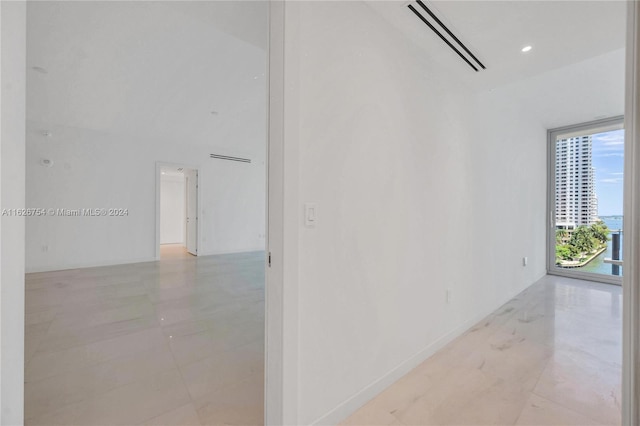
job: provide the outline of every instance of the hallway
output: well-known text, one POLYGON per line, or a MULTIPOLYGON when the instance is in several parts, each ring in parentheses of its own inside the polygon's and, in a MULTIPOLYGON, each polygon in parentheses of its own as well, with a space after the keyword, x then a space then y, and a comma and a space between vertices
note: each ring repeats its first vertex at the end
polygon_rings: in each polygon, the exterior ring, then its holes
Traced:
POLYGON ((551 276, 546 276, 486 318, 424 362, 346 420, 342 425, 478 425, 482 424, 521 425, 619 425, 621 421, 621 318, 622 304, 621 287, 551 276))

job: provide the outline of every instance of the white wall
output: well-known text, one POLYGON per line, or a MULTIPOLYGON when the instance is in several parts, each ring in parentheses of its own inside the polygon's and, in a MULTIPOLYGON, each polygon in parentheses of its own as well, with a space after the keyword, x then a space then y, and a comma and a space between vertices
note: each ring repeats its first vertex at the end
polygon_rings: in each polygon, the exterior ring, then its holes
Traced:
POLYGON ((185 181, 184 176, 163 175, 161 178, 160 203, 160 244, 173 244, 178 243, 183 244, 185 241, 185 181))
POLYGON ((45 216, 28 218, 26 237, 27 271, 37 271, 154 260, 156 247, 156 162, 171 162, 194 166, 199 168, 201 255, 257 250, 264 249, 265 219, 265 177, 264 154, 257 153, 251 164, 210 159, 211 147, 196 145, 181 145, 172 140, 146 139, 140 136, 116 135, 91 130, 59 126, 49 126, 53 138, 44 138, 38 130, 42 126, 28 121, 26 166, 27 170, 27 206, 47 208, 127 208, 129 215, 122 217, 57 217, 45 216), (40 166, 40 158, 52 159, 53 167, 40 166))
MULTIPOLYGON (((25 208, 25 172, 24 168, 25 148, 25 71, 26 40, 25 23, 26 15, 25 2, 0 2, 0 37, 1 41, 0 82, 1 109, 0 120, 0 210, 25 208)), ((24 298, 25 294, 24 275, 24 239, 25 225, 23 217, 2 215, 0 219, 0 425, 23 425, 24 413, 23 407, 24 381, 24 298)))
POLYGON ((289 7, 300 12, 292 13, 284 35, 297 43, 285 43, 287 87, 285 126, 298 140, 284 143, 298 143, 299 157, 285 159, 287 165, 296 161, 299 174, 297 195, 299 212, 295 221, 284 225, 300 228, 298 282, 284 281, 284 292, 295 286, 299 294, 298 362, 296 366, 298 377, 298 424, 331 424, 340 420, 445 343, 545 274, 546 130, 541 123, 505 96, 495 92, 475 92, 449 77, 444 69, 361 2, 302 2, 289 7), (318 203, 318 222, 315 228, 304 228, 302 211, 304 202, 318 203), (451 304, 445 302, 446 288, 452 290, 451 304), (529 265, 523 268, 522 257, 529 257, 529 265))

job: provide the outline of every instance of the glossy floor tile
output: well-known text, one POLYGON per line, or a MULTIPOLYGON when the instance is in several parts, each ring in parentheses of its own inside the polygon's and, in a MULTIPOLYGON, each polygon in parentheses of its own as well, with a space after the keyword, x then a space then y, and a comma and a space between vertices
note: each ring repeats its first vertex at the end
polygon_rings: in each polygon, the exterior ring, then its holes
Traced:
POLYGON ((26 280, 25 421, 29 425, 244 425, 263 423, 264 352, 264 252, 216 256, 196 257, 185 253, 184 248, 162 246, 162 261, 135 264, 28 274, 26 280))
POLYGON ((546 276, 421 364, 344 421, 343 425, 536 425, 621 425, 621 387, 622 287, 550 276, 546 276))

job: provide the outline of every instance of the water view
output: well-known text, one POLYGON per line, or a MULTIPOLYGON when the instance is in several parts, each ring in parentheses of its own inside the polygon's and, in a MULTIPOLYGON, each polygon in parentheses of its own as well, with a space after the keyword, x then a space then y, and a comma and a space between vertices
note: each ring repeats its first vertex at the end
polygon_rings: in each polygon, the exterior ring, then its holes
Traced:
MULTIPOLYGON (((607 249, 587 264, 587 265, 574 269, 582 271, 610 275, 612 274, 612 265, 603 262, 605 258, 612 258, 612 243, 610 240, 607 244, 607 249)), ((600 219, 604 221, 607 226, 612 233, 622 229, 623 223, 623 216, 601 216, 600 219)), ((621 236, 621 247, 620 258, 623 259, 622 250, 622 246, 623 236, 621 236)), ((622 275, 622 266, 620 269, 620 275, 622 275)))

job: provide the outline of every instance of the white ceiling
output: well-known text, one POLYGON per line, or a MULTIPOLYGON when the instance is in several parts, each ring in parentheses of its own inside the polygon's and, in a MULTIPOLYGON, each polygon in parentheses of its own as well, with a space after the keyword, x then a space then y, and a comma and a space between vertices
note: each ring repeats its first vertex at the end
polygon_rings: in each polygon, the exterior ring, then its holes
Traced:
MULTIPOLYGON (((27 118, 42 127, 59 125, 114 133, 139 134, 197 144, 230 145, 256 145, 264 150, 266 105, 266 56, 268 4, 260 1, 162 2, 58 1, 52 2, 28 2, 27 29, 27 118), (43 67, 47 72, 35 71, 33 67, 43 67)), ((229 148, 228 153, 240 152, 229 148)))
MULTIPOLYGON (((28 75, 27 118, 43 127, 59 125, 116 133, 142 133, 195 143, 229 147, 228 153, 245 152, 264 148, 264 122, 238 126, 238 123, 255 123, 255 116, 265 116, 267 18, 268 5, 261 1, 150 2, 28 2, 28 75), (48 73, 36 72, 31 67, 43 67, 48 73), (237 150, 239 144, 256 146, 237 150)), ((375 1, 368 4, 424 51, 429 58, 472 89, 480 91, 497 90, 506 92, 525 105, 546 126, 550 128, 622 114, 624 93, 624 51, 625 3, 621 1, 440 1, 426 2, 440 18, 487 65, 487 70, 475 73, 408 10, 406 1, 375 1), (520 52, 521 46, 532 44, 533 50, 526 54, 520 52)))
POLYGON ((476 90, 501 90, 510 92, 536 114, 546 127, 554 127, 592 120, 597 117, 623 114, 624 94, 624 56, 626 13, 626 4, 622 1, 424 1, 431 9, 486 66, 486 70, 475 72, 452 51, 406 7, 410 3, 417 6, 415 2, 401 1, 373 2, 369 5, 393 25, 397 27, 431 59, 444 67, 464 84, 476 90), (529 53, 523 54, 520 49, 528 44, 534 47, 529 53))

